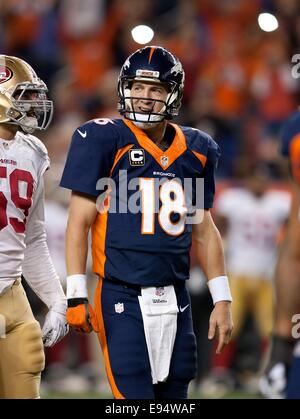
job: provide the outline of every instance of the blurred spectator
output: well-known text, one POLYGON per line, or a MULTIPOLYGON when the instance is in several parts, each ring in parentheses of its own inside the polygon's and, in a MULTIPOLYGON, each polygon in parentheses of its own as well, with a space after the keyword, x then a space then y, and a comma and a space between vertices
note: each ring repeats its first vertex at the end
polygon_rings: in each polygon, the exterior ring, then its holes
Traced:
POLYGON ((266 40, 261 46, 256 62, 257 64, 252 76, 250 87, 251 87, 251 92, 255 100, 258 111, 261 117, 265 122, 267 133, 273 135, 278 135, 283 122, 295 107, 296 105, 293 95, 297 86, 295 81, 292 77, 288 58, 286 45, 281 40, 275 38, 266 40))

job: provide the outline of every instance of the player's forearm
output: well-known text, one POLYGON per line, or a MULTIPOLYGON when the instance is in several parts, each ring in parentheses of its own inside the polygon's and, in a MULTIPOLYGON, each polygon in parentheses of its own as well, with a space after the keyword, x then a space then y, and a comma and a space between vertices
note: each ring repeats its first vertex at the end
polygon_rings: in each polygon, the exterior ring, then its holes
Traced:
POLYGON ((200 236, 195 236, 196 249, 197 257, 200 263, 202 269, 205 275, 208 280, 217 277, 221 276, 226 275, 226 271, 225 267, 223 246, 220 234, 216 227, 213 225, 200 236))
POLYGON ((286 240, 282 245, 277 264, 275 274, 275 306, 276 304, 274 330, 276 334, 287 339, 291 337, 292 321, 293 315, 299 312, 300 302, 299 292, 298 292, 300 285, 300 270, 299 261, 293 257, 293 253, 289 250, 289 242, 286 240))
POLYGON ((277 263, 275 274, 275 302, 276 306, 275 315, 275 323, 274 328, 276 333, 280 336, 290 338, 292 326, 292 319, 295 313, 299 313, 300 305, 299 289, 300 285, 300 262, 299 239, 300 235, 299 212, 299 191, 297 186, 293 184, 291 209, 287 231, 286 238, 281 247, 277 263))
POLYGON ((57 304, 61 305, 65 305, 65 297, 57 274, 51 259, 47 243, 44 219, 44 207, 43 198, 44 192, 43 179, 41 178, 36 190, 32 207, 27 221, 25 242, 26 246, 24 253, 24 258, 22 266, 22 272, 26 280, 32 289, 49 308, 57 304))
POLYGON ((66 233, 66 257, 67 273, 68 275, 81 274, 86 274, 86 264, 88 252, 88 239, 89 227, 86 225, 78 225, 70 220, 69 220, 66 233))
POLYGON ((59 304, 65 304, 66 299, 61 286, 59 279, 52 262, 46 240, 46 233, 44 232, 32 242, 27 245, 25 252, 22 270, 24 276, 29 285, 38 296, 49 308, 59 304))

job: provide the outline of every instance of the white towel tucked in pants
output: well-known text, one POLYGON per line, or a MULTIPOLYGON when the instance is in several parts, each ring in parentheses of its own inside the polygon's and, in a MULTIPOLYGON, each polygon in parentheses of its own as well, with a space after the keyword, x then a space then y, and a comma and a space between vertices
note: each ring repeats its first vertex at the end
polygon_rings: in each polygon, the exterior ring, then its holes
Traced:
POLYGON ((169 373, 169 369, 177 330, 177 318, 178 308, 174 285, 162 287, 142 287, 141 292, 141 296, 138 297, 142 315, 147 346, 152 376, 153 384, 166 381, 169 373))

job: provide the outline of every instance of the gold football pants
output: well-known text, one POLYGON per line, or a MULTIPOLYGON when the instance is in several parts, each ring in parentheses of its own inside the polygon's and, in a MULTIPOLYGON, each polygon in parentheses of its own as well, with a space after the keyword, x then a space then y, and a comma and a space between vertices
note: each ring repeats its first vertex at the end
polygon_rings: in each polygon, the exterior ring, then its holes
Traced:
POLYGON ((262 278, 251 278, 244 276, 229 274, 231 291, 233 299, 232 310, 234 327, 233 336, 233 340, 239 335, 245 320, 248 313, 252 314, 255 323, 260 336, 263 340, 269 338, 272 330, 273 316, 273 300, 272 281, 262 278))
POLYGON ((0 332, 0 398, 15 398, 30 399, 39 398, 39 392, 41 372, 44 368, 45 359, 39 323, 35 320, 24 290, 20 282, 16 281, 10 289, 0 296, 0 315, 1 325, 0 332))

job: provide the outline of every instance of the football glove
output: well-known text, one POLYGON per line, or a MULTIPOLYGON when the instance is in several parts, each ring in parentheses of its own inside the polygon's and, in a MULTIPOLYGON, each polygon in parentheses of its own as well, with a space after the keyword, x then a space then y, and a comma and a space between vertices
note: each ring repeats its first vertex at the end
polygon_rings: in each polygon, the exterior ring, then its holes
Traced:
POLYGON ((44 324, 42 330, 42 336, 43 342, 45 347, 51 347, 57 343, 60 340, 68 333, 69 329, 66 319, 66 304, 61 304, 59 305, 55 305, 49 309, 49 311, 46 316, 44 324))
POLYGON ((78 331, 85 333, 89 333, 93 331, 97 333, 99 332, 98 322, 94 311, 92 307, 89 303, 87 298, 72 298, 68 299, 68 303, 67 316, 66 314, 68 324, 73 328, 78 331))

